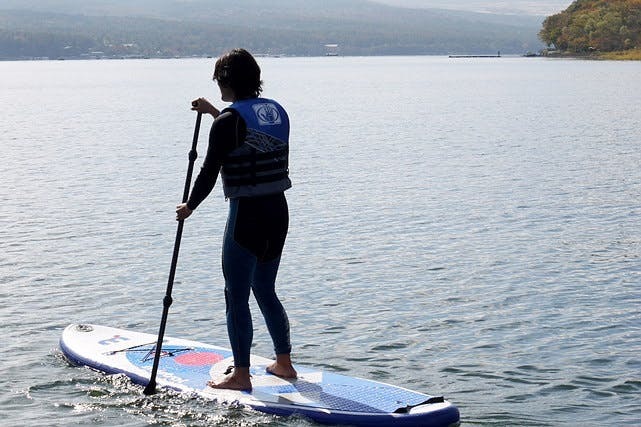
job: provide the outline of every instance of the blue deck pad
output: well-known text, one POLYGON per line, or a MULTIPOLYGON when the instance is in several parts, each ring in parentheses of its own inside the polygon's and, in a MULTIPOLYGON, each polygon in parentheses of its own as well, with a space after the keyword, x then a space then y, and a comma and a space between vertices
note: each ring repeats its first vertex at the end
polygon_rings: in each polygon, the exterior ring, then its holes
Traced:
POLYGON ((293 382, 289 385, 281 386, 263 386, 255 387, 253 392, 257 394, 261 393, 279 396, 279 403, 286 403, 291 405, 304 406, 312 406, 316 408, 322 408, 336 410, 342 410, 354 412, 375 413, 383 413, 379 409, 359 402, 354 400, 339 396, 326 391, 322 388, 326 386, 324 383, 318 384, 299 379, 293 382), (313 402, 313 404, 309 404, 293 401, 284 396, 297 394, 308 400, 313 402))
MULTIPOLYGON (((327 372, 323 372, 320 386, 322 391, 318 399, 320 403, 328 403, 330 408, 338 410, 365 412, 393 412, 399 408, 420 404, 430 397, 424 394, 376 382, 327 372)), ((299 381, 293 384, 298 389, 299 381)), ((303 382, 302 389, 306 388, 303 382)))
MULTIPOLYGON (((163 344, 159 367, 159 372, 165 373, 181 379, 181 383, 189 387, 196 389, 202 389, 210 379, 210 370, 213 365, 232 355, 231 351, 219 350, 215 351, 209 348, 199 347, 164 346, 163 344)), ((152 367, 155 348, 155 345, 146 345, 126 350, 127 359, 133 364, 139 367, 152 367)))

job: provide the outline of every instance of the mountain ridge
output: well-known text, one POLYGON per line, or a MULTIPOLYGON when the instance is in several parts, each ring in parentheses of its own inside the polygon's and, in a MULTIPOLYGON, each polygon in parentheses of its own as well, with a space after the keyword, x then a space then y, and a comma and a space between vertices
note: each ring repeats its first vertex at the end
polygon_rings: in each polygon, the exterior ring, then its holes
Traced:
POLYGON ((434 9, 411 9, 388 6, 365 0, 308 0, 304 5, 290 0, 273 0, 267 8, 264 2, 256 0, 238 0, 232 3, 219 0, 86 0, 81 3, 71 0, 4 0, 0 10, 0 58, 53 57, 72 57, 98 51, 107 56, 178 56, 215 55, 231 47, 244 46, 257 52, 290 55, 322 55, 327 43, 339 44, 341 53, 347 55, 482 53, 501 51, 505 53, 522 53, 528 50, 538 50, 542 45, 537 36, 542 18, 492 15, 434 9))

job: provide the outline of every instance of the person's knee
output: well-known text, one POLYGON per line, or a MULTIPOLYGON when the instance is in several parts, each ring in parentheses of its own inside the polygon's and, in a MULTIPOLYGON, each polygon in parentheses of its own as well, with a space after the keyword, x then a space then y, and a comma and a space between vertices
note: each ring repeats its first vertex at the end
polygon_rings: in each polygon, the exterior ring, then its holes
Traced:
POLYGON ((248 304, 249 296, 249 288, 245 289, 238 287, 230 286, 226 286, 224 291, 227 308, 233 307, 235 308, 244 306, 248 304))

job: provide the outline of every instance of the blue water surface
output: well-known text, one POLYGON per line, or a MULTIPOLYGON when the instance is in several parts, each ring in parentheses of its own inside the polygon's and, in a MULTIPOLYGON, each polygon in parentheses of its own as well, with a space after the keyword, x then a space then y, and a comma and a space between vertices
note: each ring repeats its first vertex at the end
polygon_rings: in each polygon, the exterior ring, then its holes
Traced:
MULTIPOLYGON (((277 286, 291 321, 295 360, 300 364, 399 385, 428 394, 443 395, 459 407, 463 425, 556 426, 640 425, 641 421, 641 122, 640 95, 641 63, 520 58, 452 59, 441 57, 260 58, 266 95, 279 100, 288 110, 292 124, 290 212, 291 226, 277 286)), ((157 332, 176 228, 173 210, 181 197, 195 117, 189 101, 202 95, 223 107, 212 78, 212 59, 160 60, 1 62, 0 181, 0 334, 0 416, 6 426, 124 425, 241 426, 314 425, 306 420, 277 418, 175 394, 146 395, 122 377, 107 377, 66 363, 56 344, 64 326, 75 321, 157 332)), ((166 334, 227 346, 220 250, 227 206, 219 187, 186 223, 166 334)), ((255 354, 270 356, 273 350, 255 303, 255 354)), ((200 135, 198 165, 205 154, 210 119, 204 119, 200 135)))

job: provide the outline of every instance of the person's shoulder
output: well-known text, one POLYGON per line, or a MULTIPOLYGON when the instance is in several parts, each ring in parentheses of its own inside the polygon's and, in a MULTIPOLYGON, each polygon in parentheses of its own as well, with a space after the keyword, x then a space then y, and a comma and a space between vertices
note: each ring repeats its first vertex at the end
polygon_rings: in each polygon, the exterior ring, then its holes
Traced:
POLYGON ((215 128, 235 127, 238 121, 240 114, 236 110, 229 108, 223 109, 220 115, 216 117, 213 124, 215 128))
POLYGON ((219 116, 215 119, 211 129, 212 133, 212 137, 225 140, 230 139, 234 139, 239 133, 244 131, 246 125, 240 114, 234 109, 227 108, 223 110, 219 116))
POLYGON ((237 117, 239 116, 239 114, 237 110, 233 108, 228 107, 228 108, 223 109, 220 114, 215 120, 216 121, 227 121, 232 120, 237 117))

